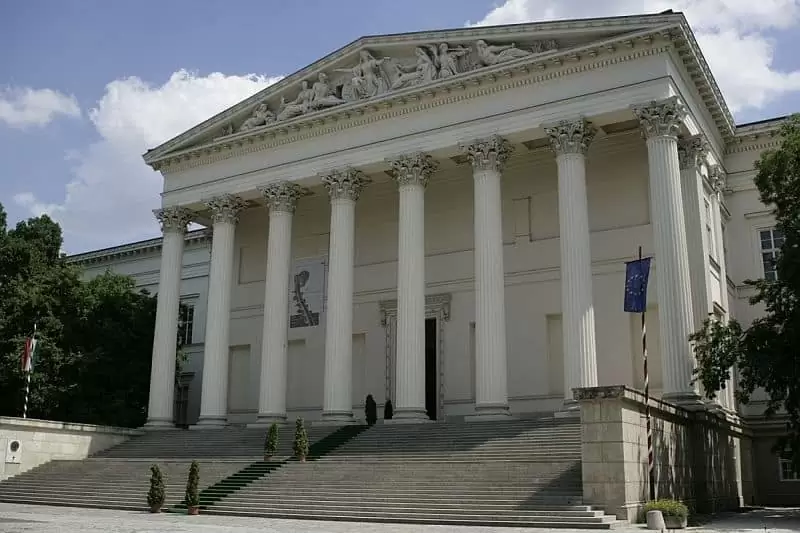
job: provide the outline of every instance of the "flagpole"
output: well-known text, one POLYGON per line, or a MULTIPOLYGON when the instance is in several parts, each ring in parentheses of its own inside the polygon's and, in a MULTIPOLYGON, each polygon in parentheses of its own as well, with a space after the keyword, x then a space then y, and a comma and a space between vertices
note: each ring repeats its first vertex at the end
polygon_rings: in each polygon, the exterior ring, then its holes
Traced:
MULTIPOLYGON (((26 369, 26 382, 24 402, 23 411, 23 419, 27 418, 28 405, 29 399, 30 385, 31 377, 31 373, 32 366, 28 365, 31 369, 26 369)), ((36 324, 34 324, 34 327, 32 339, 35 339, 36 333, 36 324)), ((32 356, 32 354, 29 355, 32 356)))
MULTIPOLYGON (((649 384, 648 361, 647 347, 646 326, 646 305, 642 308, 641 317, 641 335, 643 359, 643 371, 645 404, 645 410, 647 441, 648 465, 649 493, 650 500, 656 500, 653 448, 650 407, 649 402, 649 384)), ((639 246, 638 253, 638 257, 641 262, 642 259, 642 247, 639 246)))

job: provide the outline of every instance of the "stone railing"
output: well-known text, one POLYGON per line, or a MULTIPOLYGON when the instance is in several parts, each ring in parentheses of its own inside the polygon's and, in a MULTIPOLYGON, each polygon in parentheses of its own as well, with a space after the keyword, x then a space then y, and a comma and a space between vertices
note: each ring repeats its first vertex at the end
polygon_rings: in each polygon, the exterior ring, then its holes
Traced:
MULTIPOLYGON (((703 410, 687 410, 659 400, 649 399, 653 439, 656 498, 673 498, 683 501, 695 512, 713 512, 736 508, 752 500, 752 437, 738 419, 721 412, 714 413, 703 410)), ((582 430, 582 467, 584 503, 600 507, 621 519, 635 521, 641 518, 641 511, 649 495, 647 440, 644 394, 624 385, 574 389, 574 399, 579 402, 582 430)))

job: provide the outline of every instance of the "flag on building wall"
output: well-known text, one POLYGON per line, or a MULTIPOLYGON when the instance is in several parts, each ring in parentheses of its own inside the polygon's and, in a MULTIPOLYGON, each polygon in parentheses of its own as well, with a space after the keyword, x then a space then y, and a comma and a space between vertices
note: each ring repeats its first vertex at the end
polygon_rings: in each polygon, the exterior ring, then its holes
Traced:
POLYGON ((37 340, 35 334, 30 337, 26 338, 24 350, 22 356, 22 370, 25 372, 31 372, 33 368, 33 360, 36 350, 37 340))
POLYGON ((647 290, 651 259, 648 257, 626 263, 626 278, 625 285, 624 312, 642 313, 646 310, 647 290))

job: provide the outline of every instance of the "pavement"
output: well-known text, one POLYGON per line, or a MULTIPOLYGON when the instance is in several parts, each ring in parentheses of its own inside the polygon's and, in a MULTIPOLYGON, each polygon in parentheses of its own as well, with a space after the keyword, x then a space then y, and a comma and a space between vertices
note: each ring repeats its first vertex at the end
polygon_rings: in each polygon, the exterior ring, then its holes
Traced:
MULTIPOLYGON (((190 516, 167 513, 157 514, 75 508, 22 505, 0 503, 0 533, 74 533, 97 532, 132 533, 321 533, 410 533, 414 532, 441 533, 531 533, 532 529, 458 526, 430 526, 320 521, 278 520, 255 518, 214 516, 210 515, 190 516)), ((800 529, 800 509, 778 509, 768 508, 722 515, 701 526, 691 527, 687 531, 701 533, 759 532, 764 533, 797 533, 800 529)), ((618 533, 643 533, 647 531, 642 525, 632 525, 614 529, 618 533)), ((538 532, 585 533, 592 530, 574 529, 539 529, 538 532)))

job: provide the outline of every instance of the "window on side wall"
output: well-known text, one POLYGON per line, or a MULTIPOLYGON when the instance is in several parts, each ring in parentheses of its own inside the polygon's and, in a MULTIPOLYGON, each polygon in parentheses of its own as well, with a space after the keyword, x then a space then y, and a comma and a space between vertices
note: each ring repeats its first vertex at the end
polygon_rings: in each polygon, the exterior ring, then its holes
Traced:
POLYGON ((706 242, 707 242, 709 255, 717 261, 717 252, 714 231, 714 221, 711 209, 711 203, 706 199, 704 199, 704 216, 705 220, 706 242))
POLYGON ((791 460, 783 458, 779 458, 779 481, 800 481, 800 474, 793 467, 791 460))
POLYGON ((784 241, 784 237, 781 231, 774 228, 759 230, 759 238, 760 254, 763 271, 764 279, 772 281, 777 280, 776 260, 784 241))
POLYGON ((194 302, 182 302, 182 303, 179 315, 178 332, 178 340, 181 345, 187 345, 192 344, 194 315, 195 307, 194 302))

